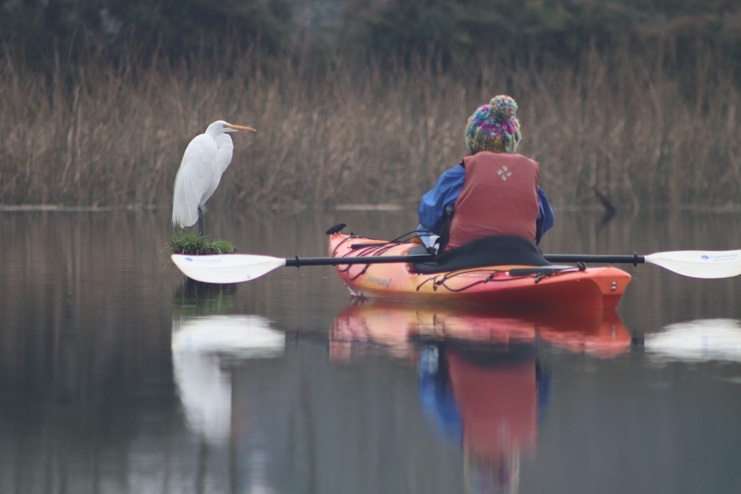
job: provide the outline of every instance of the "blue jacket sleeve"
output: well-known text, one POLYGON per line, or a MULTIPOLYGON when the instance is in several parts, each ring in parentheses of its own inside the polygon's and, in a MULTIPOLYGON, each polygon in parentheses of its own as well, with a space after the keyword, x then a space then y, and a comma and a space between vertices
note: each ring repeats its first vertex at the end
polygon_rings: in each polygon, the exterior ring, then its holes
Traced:
POLYGON ((538 186, 539 208, 539 216, 536 223, 537 229, 541 236, 554 225, 555 217, 553 210, 549 203, 548 199, 545 193, 538 186))
POLYGON ((429 231, 435 234, 439 234, 444 222, 444 211, 446 205, 454 203, 460 194, 465 178, 465 168, 460 164, 443 173, 438 179, 436 186, 423 196, 418 210, 420 225, 429 231))

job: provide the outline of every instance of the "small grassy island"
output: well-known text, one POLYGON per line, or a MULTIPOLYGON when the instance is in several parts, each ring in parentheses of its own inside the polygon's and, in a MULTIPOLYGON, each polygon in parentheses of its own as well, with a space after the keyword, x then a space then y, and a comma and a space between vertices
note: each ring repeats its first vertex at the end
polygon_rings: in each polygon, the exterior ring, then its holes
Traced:
POLYGON ((231 254, 236 252, 235 246, 226 240, 220 239, 212 240, 205 236, 201 236, 188 232, 181 232, 180 234, 169 237, 167 245, 174 254, 197 255, 224 254, 231 254))

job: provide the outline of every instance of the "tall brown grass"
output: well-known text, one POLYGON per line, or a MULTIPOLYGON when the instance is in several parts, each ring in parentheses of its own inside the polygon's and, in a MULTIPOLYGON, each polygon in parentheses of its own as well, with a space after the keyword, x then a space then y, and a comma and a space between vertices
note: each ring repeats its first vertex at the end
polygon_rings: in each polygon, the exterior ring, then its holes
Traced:
POLYGON ((58 61, 44 76, 23 68, 22 63, 6 55, 0 62, 0 203, 169 207, 173 180, 187 142, 217 118, 258 128, 256 135, 235 135, 235 157, 210 205, 253 211, 328 208, 340 203, 414 203, 443 170, 459 162, 464 153, 463 132, 469 114, 496 94, 509 93, 518 100, 524 139, 520 151, 541 162, 541 184, 555 205, 583 205, 593 201, 597 189, 615 203, 636 208, 655 205, 738 205, 741 201, 741 143, 739 139, 739 89, 720 65, 699 57, 693 73, 671 74, 661 69, 662 63, 637 63, 628 54, 607 60, 593 52, 573 68, 547 63, 512 65, 483 59, 469 69, 445 74, 423 63, 411 67, 377 63, 348 69, 340 59, 318 64, 274 61, 269 72, 256 54, 228 52, 219 56, 202 56, 178 65, 156 60, 123 62, 115 66, 94 58, 77 68, 58 61))

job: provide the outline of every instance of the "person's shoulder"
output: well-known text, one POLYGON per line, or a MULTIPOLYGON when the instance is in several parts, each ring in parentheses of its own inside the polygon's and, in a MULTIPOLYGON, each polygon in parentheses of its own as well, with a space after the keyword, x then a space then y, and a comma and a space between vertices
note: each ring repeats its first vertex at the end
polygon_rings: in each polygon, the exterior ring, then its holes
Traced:
POLYGON ((466 162, 462 161, 447 170, 446 170, 445 174, 448 175, 452 175, 452 176, 465 174, 465 163, 466 162))
POLYGON ((527 156, 517 153, 505 153, 511 158, 509 159, 527 161, 534 165, 539 166, 539 162, 527 156))
POLYGON ((501 163, 523 161, 527 161, 534 164, 538 164, 537 161, 518 153, 503 152, 499 153, 488 151, 482 151, 464 158, 464 161, 492 161, 501 163))

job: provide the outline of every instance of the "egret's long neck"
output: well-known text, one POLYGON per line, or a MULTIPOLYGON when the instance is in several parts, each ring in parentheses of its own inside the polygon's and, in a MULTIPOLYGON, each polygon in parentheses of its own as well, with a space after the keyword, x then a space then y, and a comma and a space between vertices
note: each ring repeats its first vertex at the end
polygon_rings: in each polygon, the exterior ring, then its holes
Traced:
POLYGON ((234 147, 231 137, 225 133, 221 133, 215 138, 218 150, 216 158, 216 162, 221 173, 225 172, 231 161, 234 147))
POLYGON ((221 126, 213 124, 208 126, 204 134, 216 139, 219 135, 223 134, 221 126))

